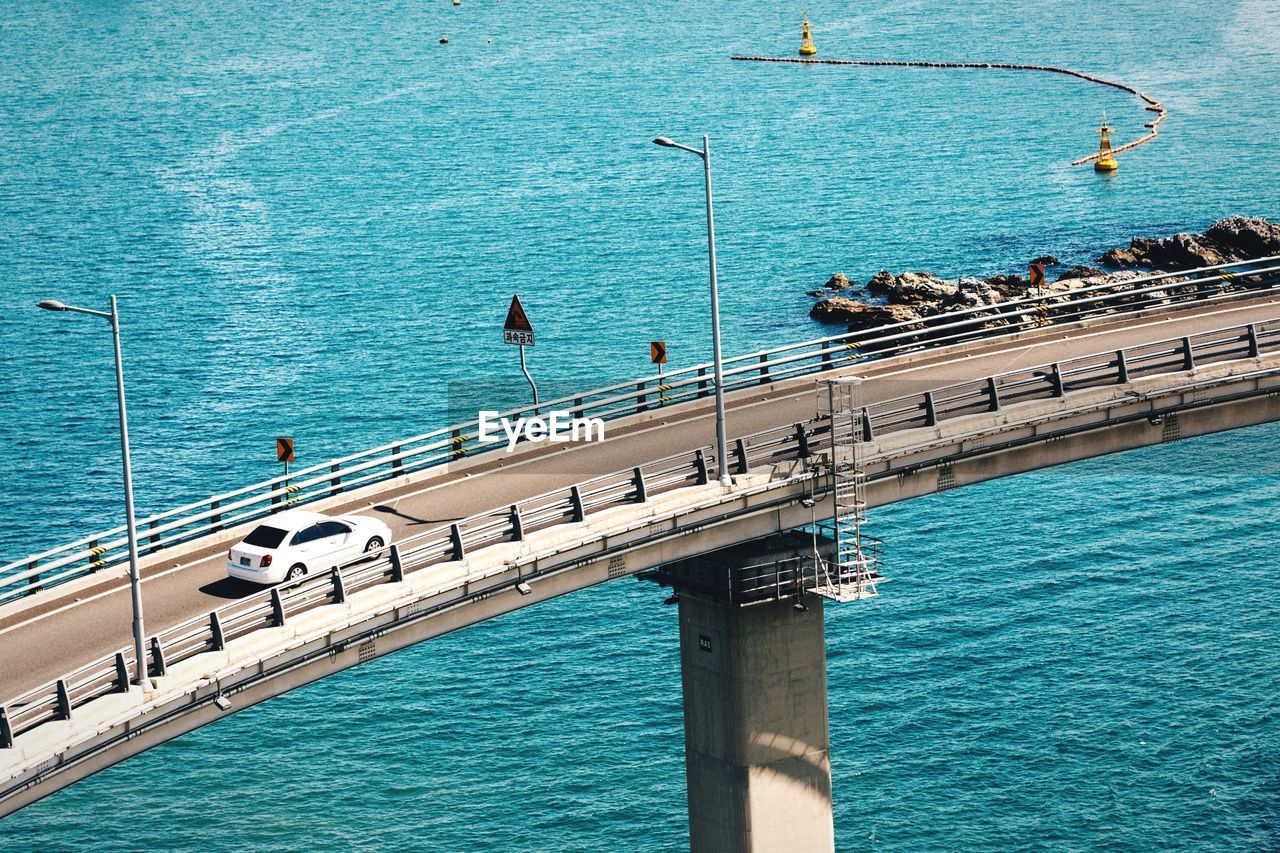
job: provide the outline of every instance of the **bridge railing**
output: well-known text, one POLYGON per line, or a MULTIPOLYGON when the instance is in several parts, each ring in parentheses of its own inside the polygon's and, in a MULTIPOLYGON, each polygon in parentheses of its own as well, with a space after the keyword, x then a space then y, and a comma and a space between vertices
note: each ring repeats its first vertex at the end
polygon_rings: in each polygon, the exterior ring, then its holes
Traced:
MULTIPOLYGON (((1124 282, 1095 285, 1064 293, 1046 293, 885 326, 872 330, 813 339, 727 359, 724 374, 725 391, 741 390, 840 368, 862 359, 883 357, 926 347, 1004 335, 1049 324, 1182 304, 1226 301, 1262 291, 1280 291, 1280 256, 1177 273, 1142 276, 1124 282)), ((281 509, 330 497, 359 487, 504 447, 505 439, 481 442, 474 420, 366 450, 145 517, 138 521, 139 551, 144 555, 268 516, 281 509)), ((616 418, 701 399, 714 392, 710 365, 703 364, 613 385, 502 413, 501 417, 519 418, 553 410, 568 410, 581 417, 616 418)), ((0 566, 0 605, 27 594, 127 561, 127 533, 122 525, 0 566)))
MULTIPOLYGON (((995 412, 1007 405, 1066 396, 1070 393, 1218 363, 1256 357, 1264 353, 1280 351, 1280 322, 1270 322, 1212 331, 1181 338, 1119 350, 1110 355, 1092 355, 1019 370, 870 405, 863 410, 864 439, 894 432, 936 425, 939 421, 984 412, 995 412)), ((752 446, 772 451, 771 459, 784 458, 797 446, 802 429, 810 454, 829 450, 831 443, 829 422, 820 421, 775 428, 751 437, 752 446)))
MULTIPOLYGON (((461 559, 474 550, 501 542, 518 542, 531 531, 584 520, 588 514, 627 503, 642 503, 658 494, 709 481, 716 462, 710 447, 701 447, 625 471, 609 474, 512 504, 508 509, 487 511, 399 540, 382 554, 313 573, 293 585, 269 588, 161 632, 150 639, 147 666, 151 676, 164 676, 167 667, 205 652, 222 650, 229 641, 266 627, 283 626, 290 617, 345 600, 352 592, 383 584, 401 582, 407 574, 461 559)), ((1005 373, 868 405, 864 422, 864 438, 935 425, 942 420, 998 409, 1008 404, 1063 396, 1073 391, 1124 383, 1136 378, 1189 370, 1193 367, 1280 352, 1280 322, 1234 327, 1005 373)), ((9 700, 0 707, 0 748, 12 747, 14 738, 52 720, 69 719, 74 710, 105 695, 126 690, 134 659, 130 646, 9 700)), ((829 420, 816 417, 808 421, 752 434, 734 441, 731 462, 739 474, 759 465, 801 460, 830 450, 834 443, 829 420)), ((470 578, 446 584, 418 611, 426 615, 456 603, 461 595, 500 590, 512 585, 510 579, 495 581, 492 590, 477 590, 470 578)))

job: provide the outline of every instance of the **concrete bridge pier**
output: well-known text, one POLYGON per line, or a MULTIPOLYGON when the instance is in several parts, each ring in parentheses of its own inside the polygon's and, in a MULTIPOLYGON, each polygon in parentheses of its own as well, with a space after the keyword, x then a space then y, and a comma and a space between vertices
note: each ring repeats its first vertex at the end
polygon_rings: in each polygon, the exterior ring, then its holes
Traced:
POLYGON ((803 600, 808 609, 800 613, 788 600, 743 607, 685 594, 679 600, 679 617, 691 849, 695 853, 742 851, 803 853, 834 850, 822 599, 809 593, 803 600))
POLYGON ((740 851, 802 853, 834 851, 827 699, 823 598, 803 591, 803 558, 800 539, 784 536, 740 546, 659 569, 654 578, 677 589, 678 601, 691 850, 695 853, 740 851))

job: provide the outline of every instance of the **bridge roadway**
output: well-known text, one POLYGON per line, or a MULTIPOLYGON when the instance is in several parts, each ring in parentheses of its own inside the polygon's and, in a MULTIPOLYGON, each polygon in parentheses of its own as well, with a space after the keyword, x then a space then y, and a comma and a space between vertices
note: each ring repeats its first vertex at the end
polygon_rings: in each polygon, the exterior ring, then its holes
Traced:
MULTIPOLYGON (((326 504, 330 512, 368 512, 386 519, 398 539, 420 530, 710 443, 713 431, 711 403, 705 400, 609 422, 605 443, 568 445, 524 445, 515 454, 489 453, 412 482, 398 480, 365 487, 326 504)), ((1280 298, 1263 298, 1204 308, 1192 308, 1151 316, 1110 317, 918 352, 855 365, 844 371, 874 379, 864 386, 867 404, 1002 372, 1231 326, 1280 318, 1280 298)), ((126 581, 116 573, 113 577, 59 587, 7 607, 0 619, 0 696, 15 696, 128 644, 130 615, 126 581)), ((224 577, 225 544, 207 545, 196 542, 167 549, 143 561, 144 597, 148 633, 153 634, 259 589, 224 577)), ((814 377, 781 382, 728 396, 729 438, 810 419, 815 413, 814 377)))

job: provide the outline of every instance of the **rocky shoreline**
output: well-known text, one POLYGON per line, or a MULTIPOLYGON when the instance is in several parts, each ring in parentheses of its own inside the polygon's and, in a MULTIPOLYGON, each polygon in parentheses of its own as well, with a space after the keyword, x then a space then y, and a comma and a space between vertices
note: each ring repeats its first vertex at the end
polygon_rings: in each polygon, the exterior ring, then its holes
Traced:
MULTIPOLYGON (((847 325, 852 332, 894 323, 907 323, 951 311, 977 309, 1030 295, 1029 277, 1019 274, 1000 274, 985 278, 944 279, 927 272, 904 272, 898 275, 882 270, 861 287, 842 273, 833 274, 822 290, 810 291, 810 295, 823 297, 812 308, 809 315, 820 322, 847 325)), ((1280 254, 1280 225, 1258 217, 1234 216, 1215 223, 1202 234, 1178 233, 1166 238, 1133 237, 1129 246, 1110 249, 1097 260, 1103 267, 1076 265, 1050 274, 1052 268, 1064 266, 1050 254, 1030 261, 1046 267, 1045 291, 1050 298, 1095 285, 1122 284, 1138 276, 1156 273, 1174 273, 1201 267, 1280 254)))

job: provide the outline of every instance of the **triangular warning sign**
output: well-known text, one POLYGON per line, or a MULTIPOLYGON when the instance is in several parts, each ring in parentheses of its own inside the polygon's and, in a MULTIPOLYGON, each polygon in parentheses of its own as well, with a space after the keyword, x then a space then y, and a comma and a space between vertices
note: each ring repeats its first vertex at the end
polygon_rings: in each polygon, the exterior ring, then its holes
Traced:
POLYGON ((517 296, 513 296, 505 322, 503 327, 505 331, 513 331, 532 332, 533 330, 530 322, 517 296))

